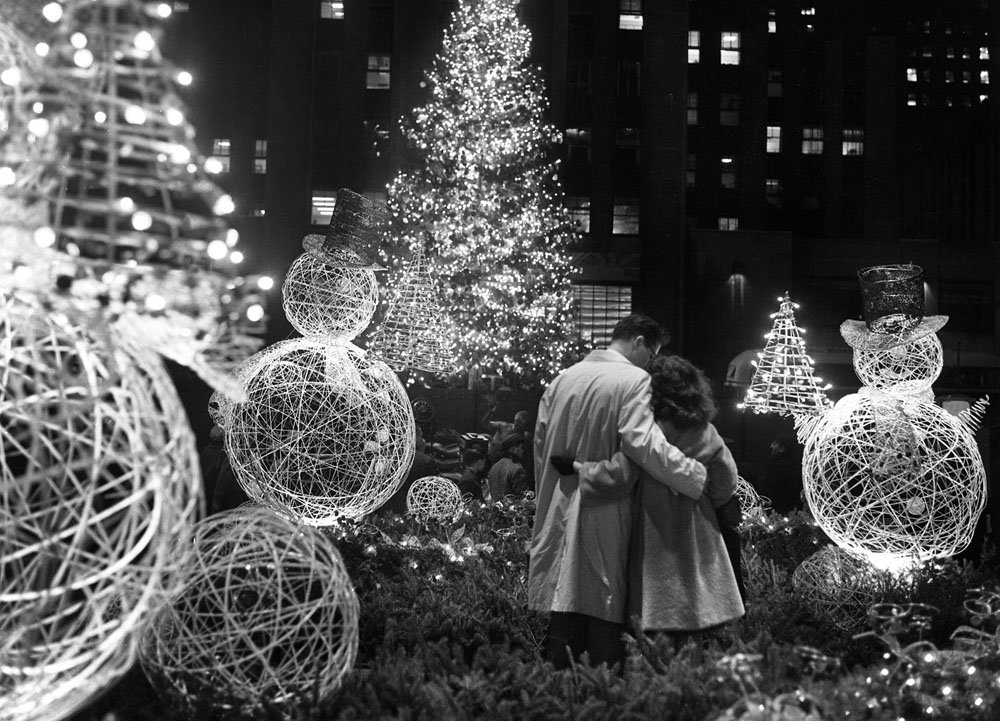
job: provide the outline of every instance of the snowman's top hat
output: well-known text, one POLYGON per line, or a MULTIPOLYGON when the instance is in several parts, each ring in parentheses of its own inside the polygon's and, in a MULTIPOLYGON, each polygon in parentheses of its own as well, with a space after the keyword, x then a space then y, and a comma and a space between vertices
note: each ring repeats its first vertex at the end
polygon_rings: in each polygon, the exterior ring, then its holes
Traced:
POLYGON ((325 261, 334 266, 380 270, 385 270, 374 261, 381 235, 388 224, 389 214, 387 205, 383 202, 371 199, 345 188, 340 188, 337 195, 329 226, 325 235, 315 234, 305 235, 302 246, 308 251, 322 255, 325 261))
POLYGON ((841 325, 840 332, 845 341, 855 350, 874 351, 885 350, 908 343, 940 330, 949 319, 944 315, 925 316, 923 269, 913 264, 871 266, 858 271, 862 294, 864 321, 848 320, 841 325))

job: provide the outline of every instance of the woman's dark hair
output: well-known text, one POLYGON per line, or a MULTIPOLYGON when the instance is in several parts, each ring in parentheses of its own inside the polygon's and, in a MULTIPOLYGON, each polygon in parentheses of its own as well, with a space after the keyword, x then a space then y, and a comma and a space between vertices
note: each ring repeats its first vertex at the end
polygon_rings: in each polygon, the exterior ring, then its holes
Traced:
POLYGON ((708 423, 714 419, 717 409, 710 383, 704 372, 689 361, 679 356, 655 356, 646 367, 651 375, 652 407, 656 420, 669 420, 678 430, 708 423))

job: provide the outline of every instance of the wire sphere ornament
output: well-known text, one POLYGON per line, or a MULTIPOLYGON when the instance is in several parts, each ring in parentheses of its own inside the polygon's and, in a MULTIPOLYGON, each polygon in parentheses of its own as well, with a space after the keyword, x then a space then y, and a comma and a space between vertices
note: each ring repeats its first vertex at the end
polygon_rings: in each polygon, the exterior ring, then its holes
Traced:
POLYGON ((333 541, 315 529, 294 524, 264 507, 250 504, 206 518, 194 527, 195 543, 173 581, 169 598, 160 606, 143 634, 139 660, 150 681, 190 703, 208 696, 217 709, 253 710, 265 704, 289 709, 300 702, 328 699, 353 667, 357 653, 359 605, 353 586, 333 541))
POLYGON ((278 512, 308 525, 323 526, 334 524, 338 518, 357 518, 379 508, 399 487, 411 467, 415 451, 415 428, 412 410, 404 388, 389 367, 349 343, 315 337, 289 339, 266 349, 250 360, 245 382, 246 401, 233 404, 228 412, 226 448, 236 478, 250 497, 272 506, 278 512))
POLYGON ((943 349, 937 334, 930 333, 904 344, 885 349, 867 350, 857 349, 853 350, 853 364, 855 372, 863 385, 891 393, 914 395, 927 395, 943 368, 943 349))
POLYGON ((870 606, 878 600, 880 573, 863 558, 835 545, 828 545, 802 561, 792 574, 793 589, 816 618, 826 620, 842 629, 856 629, 864 624, 870 606))
POLYGON ((282 289, 282 302, 286 316, 293 327, 303 335, 327 335, 348 340, 355 338, 369 326, 376 310, 379 298, 379 287, 374 270, 337 265, 325 254, 309 248, 292 263, 285 278, 282 289))
POLYGON ((24 303, 9 301, 0 306, 0 349, 4 371, 0 385, 0 472, 0 718, 4 721, 62 718, 74 712, 126 672, 136 658, 138 632, 162 586, 164 572, 173 560, 167 547, 188 540, 191 526, 203 509, 196 442, 180 400, 159 358, 144 350, 118 345, 88 334, 60 317, 24 303))
POLYGON ((445 522, 456 519, 465 509, 460 490, 454 481, 440 476, 428 476, 416 480, 409 489, 406 498, 407 512, 422 522, 431 521, 445 522))
POLYGON ((759 518, 765 515, 771 508, 771 500, 765 496, 759 494, 752 484, 743 477, 738 475, 736 490, 735 492, 739 502, 742 515, 744 519, 751 518, 759 518))
POLYGON ((806 499, 816 521, 834 542, 852 552, 862 555, 878 567, 885 568, 956 554, 968 546, 986 501, 986 473, 974 437, 960 419, 935 405, 910 398, 864 389, 860 393, 844 396, 807 437, 803 460, 803 482, 806 499))

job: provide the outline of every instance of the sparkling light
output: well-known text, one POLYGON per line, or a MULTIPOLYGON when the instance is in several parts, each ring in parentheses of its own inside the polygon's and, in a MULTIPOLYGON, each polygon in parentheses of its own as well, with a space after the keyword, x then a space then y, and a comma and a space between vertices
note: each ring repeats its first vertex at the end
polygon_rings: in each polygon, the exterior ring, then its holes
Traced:
POLYGON ((232 199, 228 194, 224 194, 217 199, 213 206, 213 212, 217 215, 225 215, 235 211, 235 205, 232 199))
POLYGON ((46 135, 49 129, 49 121, 44 118, 32 118, 27 124, 28 131, 34 136, 39 137, 46 135))
POLYGON ((148 230, 152 226, 153 220, 149 212, 139 210, 132 215, 131 223, 134 229, 140 231, 148 230))
POLYGON ((226 244, 231 248, 237 244, 239 240, 239 232, 234 228, 229 228, 226 234, 226 244))
POLYGON ((175 126, 181 125, 184 121, 184 116, 183 112, 176 108, 170 107, 165 112, 165 116, 168 124, 175 126))
POLYGON ((86 47, 88 43, 87 37, 81 32, 76 32, 71 35, 70 39, 70 43, 74 48, 78 49, 82 49, 86 47))
POLYGON ((252 322, 257 322, 263 319, 265 314, 263 306, 255 302, 246 308, 246 318, 252 322))
POLYGON ((56 241, 56 235, 53 229, 47 226, 44 226, 39 228, 34 232, 33 237, 37 245, 43 248, 47 248, 53 246, 56 241))
POLYGON ((130 105, 125 110, 124 115, 125 121, 131 124, 138 125, 145 123, 146 118, 146 114, 144 109, 138 105, 130 105))
POLYGON ((102 123, 106 122, 107 118, 107 114, 101 110, 99 110, 94 113, 94 118, 97 123, 102 123))
POLYGON ((47 42, 40 42, 35 45, 35 51, 38 56, 42 57, 46 57, 49 53, 50 47, 47 42))
POLYGON ((19 68, 15 67, 11 67, 0 72, 0 82, 9 86, 15 87, 20 84, 22 77, 19 68))
POLYGON ((90 50, 85 48, 76 51, 73 55, 73 61, 78 67, 86 69, 92 65, 94 61, 94 57, 90 50))
POLYGON ((176 77, 177 83, 183 86, 189 86, 193 81, 193 77, 190 72, 186 71, 179 71, 176 77))
POLYGON ((204 167, 205 171, 211 174, 217 174, 222 172, 223 168, 221 161, 214 157, 210 157, 205 162, 204 167))
POLYGON ((156 43, 151 33, 145 30, 142 30, 136 34, 133 42, 137 49, 144 52, 150 52, 156 47, 156 43))
POLYGON ((266 291, 271 289, 274 285, 274 280, 269 276, 260 276, 257 280, 257 284, 260 289, 266 291))
POLYGON ((52 2, 45 5, 42 9, 43 18, 53 23, 57 22, 61 19, 63 12, 62 6, 57 2, 52 2))
POLYGON ((234 251, 228 256, 231 263, 237 264, 241 263, 244 259, 244 254, 240 251, 234 251))
POLYGON ((168 18, 172 13, 172 6, 168 3, 164 3, 157 4, 157 14, 162 18, 168 18))
POLYGON ((221 240, 212 240, 207 247, 207 253, 210 258, 214 260, 220 260, 226 257, 228 253, 228 248, 225 242, 221 240))

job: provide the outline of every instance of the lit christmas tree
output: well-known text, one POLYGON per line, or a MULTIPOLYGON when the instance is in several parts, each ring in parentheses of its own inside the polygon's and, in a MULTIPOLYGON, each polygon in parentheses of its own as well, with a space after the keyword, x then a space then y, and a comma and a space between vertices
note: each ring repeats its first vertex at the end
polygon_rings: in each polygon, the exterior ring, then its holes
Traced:
POLYGON ((225 384, 201 355, 224 330, 227 311, 221 300, 234 285, 237 234, 222 217, 234 210, 233 200, 211 181, 194 144, 194 129, 187 120, 177 91, 190 77, 166 64, 159 51, 160 22, 171 13, 169 4, 131 0, 72 0, 44 5, 44 16, 59 27, 49 41, 34 48, 44 59, 38 74, 19 78, 19 93, 7 128, 0 137, 0 191, 22 209, 4 220, 28 233, 5 244, 0 255, 1 287, 38 294, 54 307, 86 314, 90 320, 114 325, 116 330, 195 370, 213 385, 225 384))
POLYGON ((570 279, 574 270, 566 249, 572 237, 568 216, 561 203, 557 161, 550 157, 550 148, 560 139, 557 130, 542 119, 547 106, 540 77, 527 63, 531 37, 517 16, 519 0, 462 0, 444 36, 443 47, 425 78, 430 100, 403 121, 403 131, 418 160, 414 168, 402 171, 389 188, 389 202, 398 229, 397 242, 413 252, 425 251, 429 275, 436 285, 442 308, 457 330, 458 361, 471 372, 502 377, 524 387, 545 383, 565 366, 573 345, 574 305, 570 279))
POLYGON ((813 362, 806 352, 805 343, 801 336, 804 331, 796 324, 794 310, 799 305, 792 302, 787 292, 779 298, 780 310, 770 316, 774 319, 772 330, 765 335, 767 343, 756 364, 756 369, 743 402, 738 407, 760 413, 772 412, 784 415, 812 415, 819 414, 833 406, 823 391, 830 386, 821 387, 822 379, 814 375, 813 362))

